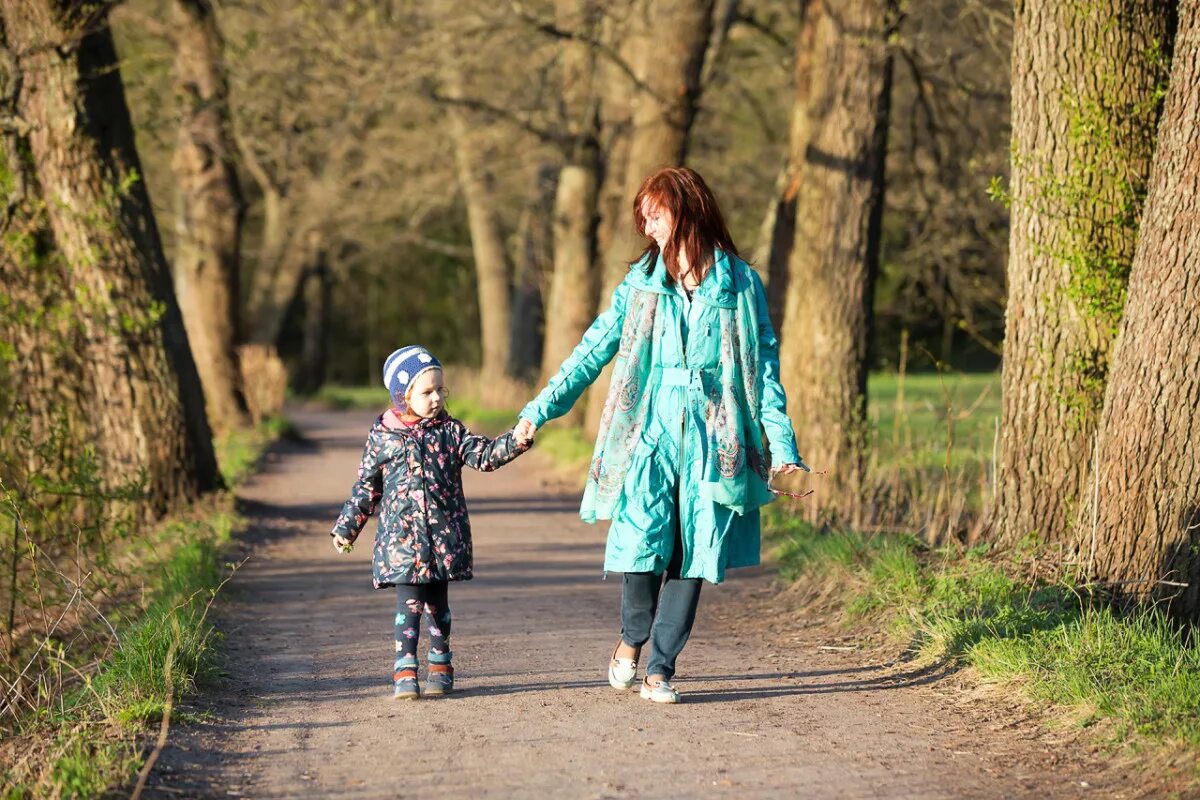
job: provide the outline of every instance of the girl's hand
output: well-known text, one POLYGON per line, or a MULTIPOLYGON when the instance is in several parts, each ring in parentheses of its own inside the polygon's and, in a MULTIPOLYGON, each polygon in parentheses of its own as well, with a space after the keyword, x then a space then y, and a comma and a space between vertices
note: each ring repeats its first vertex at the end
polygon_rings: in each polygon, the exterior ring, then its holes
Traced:
POLYGON ((537 428, 533 423, 522 417, 514 428, 514 438, 519 444, 523 446, 532 442, 536 434, 537 428))
POLYGON ((351 551, 353 547, 351 540, 339 535, 334 535, 333 537, 335 550, 339 553, 347 553, 351 551))

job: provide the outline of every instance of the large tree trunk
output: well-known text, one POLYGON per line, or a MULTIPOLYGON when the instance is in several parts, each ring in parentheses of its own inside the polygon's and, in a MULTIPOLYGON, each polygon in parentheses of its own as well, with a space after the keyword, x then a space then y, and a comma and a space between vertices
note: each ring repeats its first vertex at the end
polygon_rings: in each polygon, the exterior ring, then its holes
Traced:
POLYGON ((1155 599, 1171 598, 1170 607, 1177 615, 1200 620, 1200 424, 1196 424, 1200 401, 1200 209, 1200 61, 1200 2, 1181 2, 1176 52, 1158 137, 1153 172, 1130 279, 1123 323, 1115 348, 1100 426, 1096 472, 1087 490, 1096 510, 1082 514, 1077 539, 1091 552, 1090 571, 1098 580, 1115 582, 1117 593, 1155 599))
POLYGON ((815 469, 828 470, 831 477, 819 488, 811 507, 858 519, 864 474, 866 387, 874 283, 878 268, 892 62, 888 39, 895 22, 896 6, 892 0, 854 0, 836 4, 824 3, 816 26, 810 87, 798 87, 798 92, 809 91, 808 140, 796 200, 795 240, 804 245, 792 248, 781 351, 781 374, 805 457, 815 469))
MULTIPOLYGON (((572 140, 566 163, 559 173, 553 212, 554 266, 549 288, 540 380, 543 384, 551 377, 582 337, 593 317, 599 284, 593 265, 595 261, 600 167, 598 143, 599 127, 599 104, 595 81, 598 66, 595 47, 579 41, 568 41, 562 45, 562 96, 567 115, 568 133, 572 140)), ((593 0, 558 0, 556 7, 559 27, 595 35, 600 11, 593 0)), ((574 410, 571 416, 577 421, 582 418, 581 410, 574 410)))
POLYGON ((178 507, 220 484, 199 382, 141 174, 112 37, 101 12, 84 5, 6 0, 0 6, 6 41, 18 56, 23 82, 17 109, 30 126, 30 153, 56 243, 73 278, 84 334, 83 354, 89 377, 99 393, 86 409, 104 471, 116 485, 145 476, 145 516, 152 516, 178 507))
POLYGON ((1163 79, 1169 0, 1105 0, 1093 4, 1018 2, 1014 31, 1012 70, 1012 148, 1011 225, 999 457, 991 521, 996 536, 1010 544, 1032 534, 1044 542, 1069 544, 1071 517, 1079 508, 1107 373, 1110 344, 1119 322, 1153 146, 1158 90, 1163 79))
POLYGON ((813 49, 816 24, 821 7, 819 0, 801 0, 800 11, 801 18, 794 58, 795 95, 790 122, 788 149, 784 165, 776 182, 775 190, 761 228, 758 251, 755 255, 755 263, 767 273, 768 306, 770 318, 778 336, 783 337, 783 317, 788 285, 788 268, 795 235, 796 201, 800 183, 800 176, 809 140, 809 101, 814 54, 813 49))
POLYGON ((209 420, 218 434, 249 422, 236 357, 238 304, 237 299, 240 235, 243 207, 233 155, 235 149, 229 129, 227 88, 222 65, 222 41, 209 0, 175 0, 176 23, 175 27, 177 99, 182 110, 177 145, 172 165, 178 181, 177 245, 174 266, 175 290, 203 386, 209 420))
MULTIPOLYGON (((713 28, 713 0, 637 0, 629 26, 634 68, 639 82, 633 96, 629 147, 625 162, 622 199, 625 216, 615 219, 604 255, 605 284, 600 299, 603 304, 624 277, 626 264, 638 254, 641 237, 632 227, 631 203, 643 180, 656 169, 683 164, 701 90, 700 79, 713 28)), ((589 432, 597 432, 610 378, 611 365, 598 378, 589 395, 586 421, 589 432)))

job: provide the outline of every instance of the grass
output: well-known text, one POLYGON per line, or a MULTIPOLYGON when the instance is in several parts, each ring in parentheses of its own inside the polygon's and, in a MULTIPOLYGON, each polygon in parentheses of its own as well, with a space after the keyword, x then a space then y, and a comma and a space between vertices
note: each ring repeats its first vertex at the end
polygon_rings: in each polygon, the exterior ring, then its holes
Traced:
MULTIPOLYGON (((169 706, 217 674, 212 646, 218 635, 207 620, 208 609, 222 582, 232 573, 225 556, 232 535, 242 523, 234 511, 232 493, 214 497, 192 515, 167 521, 132 542, 125 556, 138 567, 134 578, 141 581, 140 591, 125 591, 107 611, 115 642, 107 651, 91 656, 68 652, 65 643, 51 643, 58 651, 52 662, 67 677, 58 684, 68 688, 57 698, 47 698, 6 730, 0 797, 11 800, 46 796, 88 798, 111 794, 116 787, 129 786, 145 759, 143 744, 148 726, 158 725, 169 706), (98 665, 77 667, 66 660, 99 656, 98 665)), ((239 432, 216 443, 222 470, 231 487, 246 479, 267 444, 286 430, 287 422, 277 418, 252 431, 239 432)))
POLYGON ((1153 608, 1122 613, 1076 589, 1068 578, 1059 583, 1014 578, 1011 567, 982 548, 929 550, 915 536, 871 535, 845 530, 825 532, 771 508, 767 528, 782 575, 792 581, 804 576, 843 586, 841 599, 847 620, 869 620, 905 639, 913 655, 928 660, 950 659, 974 668, 984 679, 1006 681, 1023 686, 1031 697, 1071 708, 1083 724, 1111 721, 1119 742, 1145 737, 1155 742, 1200 746, 1200 650, 1185 630, 1153 608))

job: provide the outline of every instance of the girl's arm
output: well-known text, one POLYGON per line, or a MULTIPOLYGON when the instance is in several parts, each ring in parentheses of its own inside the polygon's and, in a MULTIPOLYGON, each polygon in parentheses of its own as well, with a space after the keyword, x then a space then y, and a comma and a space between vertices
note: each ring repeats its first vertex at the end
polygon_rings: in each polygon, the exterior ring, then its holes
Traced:
POLYGON ((472 434, 463 423, 455 420, 459 442, 457 451, 462 464, 483 472, 493 471, 515 459, 530 448, 530 443, 518 444, 511 430, 493 440, 485 436, 472 434))
POLYGON ((358 470, 358 478, 352 488, 350 497, 343 506, 331 532, 331 536, 340 536, 352 542, 357 538, 370 515, 374 513, 382 493, 382 473, 379 457, 382 451, 382 445, 373 435, 368 438, 358 470))
POLYGON ((801 463, 792 424, 786 413, 786 395, 779 378, 778 342, 770 320, 765 291, 760 277, 753 270, 749 270, 755 295, 756 315, 759 333, 759 391, 761 418, 771 451, 771 462, 776 468, 783 465, 801 463))
POLYGON ((624 321, 628 285, 623 282, 614 292, 610 306, 592 324, 570 356, 564 361, 557 373, 535 399, 525 406, 518 416, 539 428, 548 421, 565 415, 573 406, 580 396, 617 352, 624 321))

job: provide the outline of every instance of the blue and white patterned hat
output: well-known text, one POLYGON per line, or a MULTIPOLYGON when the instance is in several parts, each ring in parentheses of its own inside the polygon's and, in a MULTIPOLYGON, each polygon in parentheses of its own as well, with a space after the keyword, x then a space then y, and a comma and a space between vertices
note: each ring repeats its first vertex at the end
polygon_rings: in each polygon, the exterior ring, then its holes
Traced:
POLYGON ((406 405, 404 399, 408 388, 420 374, 430 369, 441 369, 441 363, 424 347, 414 345, 400 348, 391 353, 385 362, 383 370, 383 382, 397 405, 402 408, 406 405))

